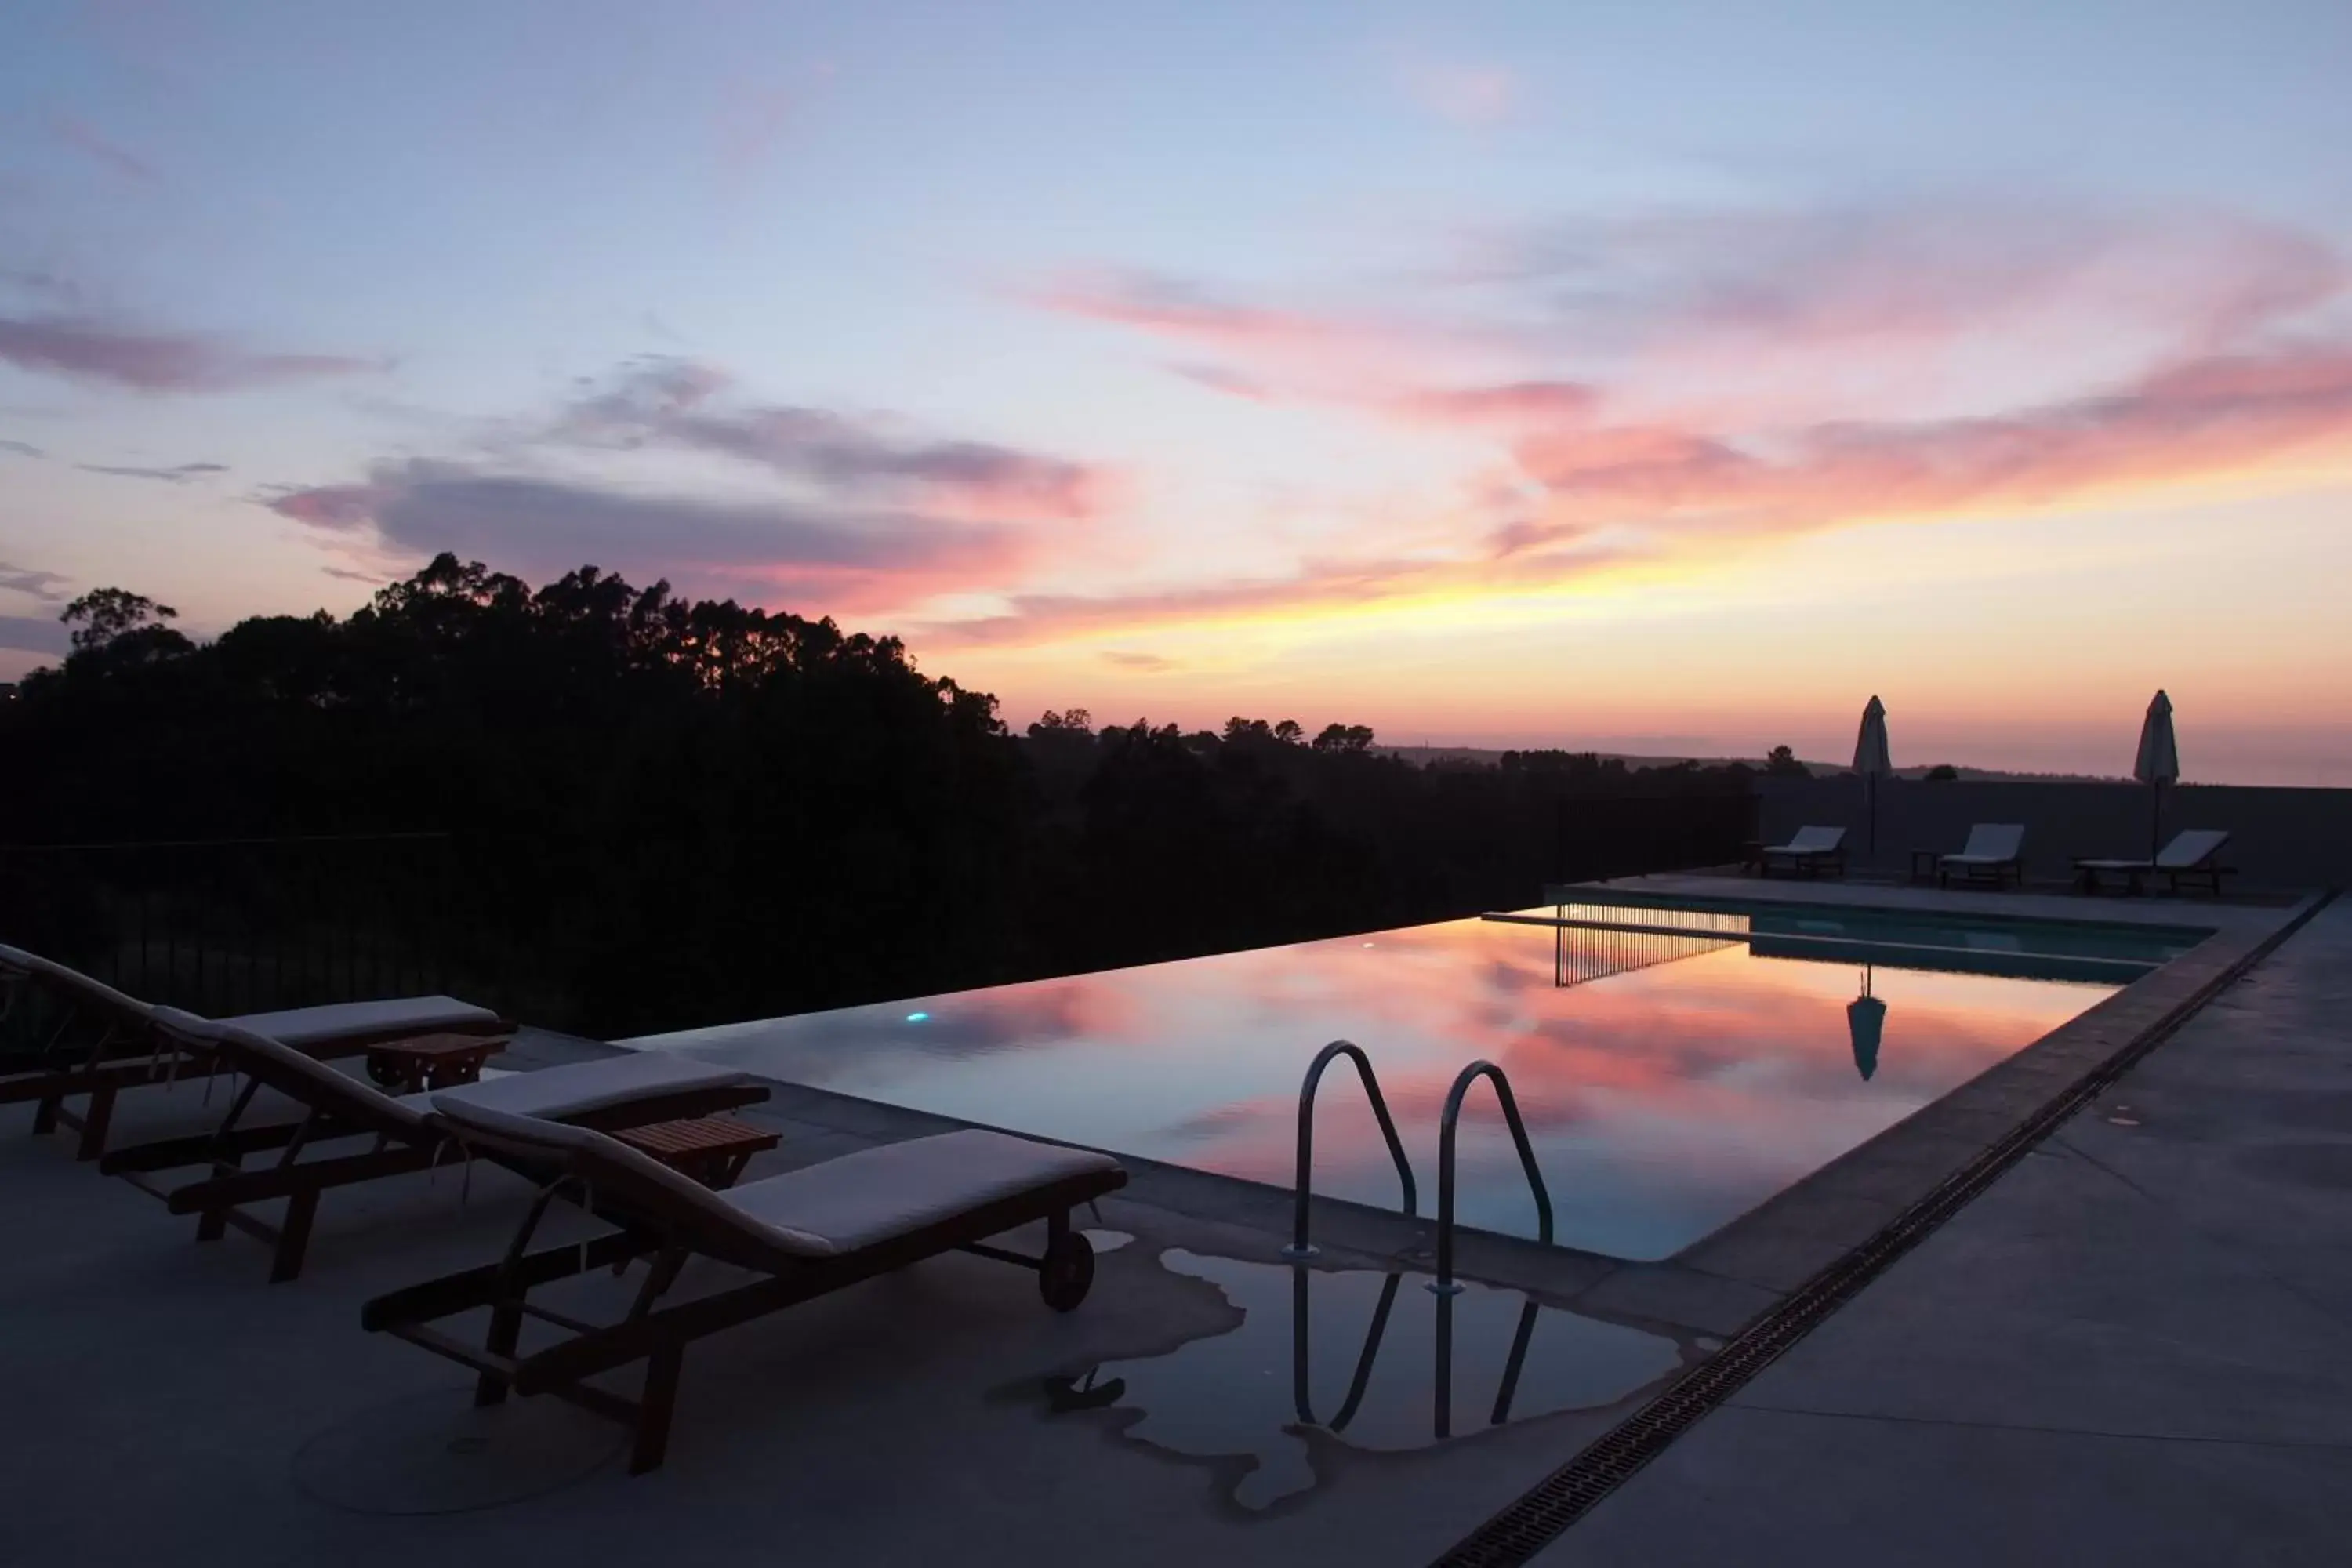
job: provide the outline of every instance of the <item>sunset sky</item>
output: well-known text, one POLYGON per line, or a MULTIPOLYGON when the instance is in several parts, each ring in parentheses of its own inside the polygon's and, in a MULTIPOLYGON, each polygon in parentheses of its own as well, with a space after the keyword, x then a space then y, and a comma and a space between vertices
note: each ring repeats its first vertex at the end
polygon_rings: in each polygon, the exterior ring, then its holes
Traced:
POLYGON ((2126 773, 2148 694, 2170 690, 2190 779, 2352 785, 2352 6, 2336 0, 1566 5, 235 3, 16 0, 0 52, 0 680, 56 657, 66 598, 112 583, 173 603, 197 636, 257 612, 346 611, 443 548, 540 581, 582 563, 905 637, 923 668, 998 694, 1016 727, 1049 707, 1203 726, 1233 713, 1372 723, 1385 741, 1755 754, 1777 742, 1842 760, 1873 691, 1888 705, 1896 761, 2126 773))

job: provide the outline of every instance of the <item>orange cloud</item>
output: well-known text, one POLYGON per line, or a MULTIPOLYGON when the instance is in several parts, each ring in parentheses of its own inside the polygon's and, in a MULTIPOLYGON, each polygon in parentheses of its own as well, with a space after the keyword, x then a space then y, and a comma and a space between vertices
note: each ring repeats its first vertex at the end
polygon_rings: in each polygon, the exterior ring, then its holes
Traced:
POLYGON ((1252 347, 1271 344, 1292 345, 1346 342, 1358 339, 1369 327, 1307 312, 1244 305, 1220 299, 1198 284, 1160 274, 1129 271, 1105 271, 1068 277, 1033 296, 1034 301, 1051 310, 1212 345, 1252 347))
POLYGON ((1588 384, 1560 381, 1525 381, 1491 385, 1443 389, 1416 389, 1404 392, 1390 401, 1387 407, 1403 417, 1436 424, 1515 423, 1531 421, 1582 421, 1595 416, 1602 400, 1600 392, 1588 384))
POLYGON ((1821 213, 1674 214, 1523 234, 1419 289, 1411 310, 1387 315, 1261 306, 1166 277, 1107 273, 1048 295, 1051 307, 1171 340, 1215 357, 1178 367, 1195 383, 1256 401, 1311 401, 1378 417, 1458 447, 1490 432, 1501 450, 1462 472, 1412 552, 1323 552, 1281 573, 1091 594, 1013 594, 1008 613, 938 629, 952 638, 1044 644, 1118 628, 1221 624, 1566 587, 1637 560, 1669 564, 1734 541, 1759 542, 1865 523, 2064 507, 2352 457, 2352 339, 2329 314, 2352 291, 2352 261, 2323 238, 2239 218, 2155 218, 1964 204, 1821 213), (1469 310, 1465 290, 1516 320, 1507 330, 1469 310))
POLYGON ((1048 642, 1108 631, 1286 616, 1495 592, 1559 588, 1637 559, 1666 560, 1726 537, 1786 536, 1874 522, 2056 505, 2251 472, 2313 451, 2352 461, 2352 347, 2308 345, 2262 355, 2228 356, 2172 368, 2114 393, 1996 418, 1826 425, 1758 442, 1693 430, 1573 426, 1527 436, 1512 447, 1517 463, 1543 497, 1529 508, 1516 492, 1465 503, 1463 548, 1448 558, 1310 559, 1288 575, 1096 595, 1015 595, 1010 614, 935 627, 950 639, 1012 644, 1048 642))

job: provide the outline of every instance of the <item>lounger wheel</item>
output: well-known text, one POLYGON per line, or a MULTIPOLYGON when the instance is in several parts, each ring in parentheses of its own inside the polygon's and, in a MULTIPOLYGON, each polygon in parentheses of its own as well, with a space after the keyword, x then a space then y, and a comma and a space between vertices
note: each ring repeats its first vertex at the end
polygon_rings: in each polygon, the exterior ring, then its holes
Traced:
POLYGON ((1047 1247, 1039 1267, 1039 1289, 1046 1306, 1059 1313, 1075 1310, 1088 1294, 1095 1273, 1095 1253, 1087 1237, 1074 1230, 1066 1232, 1047 1247))

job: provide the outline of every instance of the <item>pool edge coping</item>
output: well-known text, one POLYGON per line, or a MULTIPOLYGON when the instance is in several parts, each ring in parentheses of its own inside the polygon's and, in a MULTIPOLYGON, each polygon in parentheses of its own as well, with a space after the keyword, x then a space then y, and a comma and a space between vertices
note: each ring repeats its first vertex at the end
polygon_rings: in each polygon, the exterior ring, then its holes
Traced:
MULTIPOLYGON (((1713 1274, 1692 1258, 1754 1226, 1756 1235, 1800 1231, 1788 1218, 1815 1207, 1831 1224, 1800 1238, 1802 1256, 1817 1255, 1861 1222, 1851 1197, 1817 1184, 1885 1143, 1897 1149, 1922 1119, 2048 1045, 2032 1071, 2058 1080, 1970 1157, 1829 1256, 1714 1352, 1439 1557, 1437 1568, 1505 1568, 1530 1561, 1599 1502, 1976 1197, 2111 1082, 2156 1048, 2285 942, 2338 896, 2330 889, 2301 897, 2265 931, 2222 931, 1809 1176, 1668 1261, 1695 1273, 1713 1274), (2093 1057, 2121 1027, 2125 1037, 2093 1057)), ((2031 1079, 1997 1088, 2002 1099, 2025 1093, 2031 1079)), ((1725 1273, 1727 1282, 1756 1284, 1725 1273)), ((1988 1106, 1972 1114, 2000 1114, 1988 1106)))
POLYGON ((2237 971, 2308 919, 2332 895, 2315 891, 2276 911, 2273 921, 2242 920, 2219 929, 2189 951, 2165 963, 1664 1260, 1672 1264, 1787 1295, 1858 1247, 2084 1080, 2137 1049, 2150 1036, 2179 1026, 2237 971))

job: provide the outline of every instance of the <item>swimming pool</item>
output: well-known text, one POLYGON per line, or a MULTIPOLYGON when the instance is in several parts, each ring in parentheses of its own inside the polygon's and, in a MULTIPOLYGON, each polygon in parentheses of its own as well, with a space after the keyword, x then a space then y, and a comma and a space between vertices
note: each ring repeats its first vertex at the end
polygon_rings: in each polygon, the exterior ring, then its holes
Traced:
MULTIPOLYGON (((1438 1115, 1451 1079, 1472 1058, 1492 1059, 1508 1073, 1551 1193, 1559 1243, 1632 1260, 1667 1258, 2076 1016, 2202 936, 2203 932, 1710 905, 1575 905, 1562 925, 1554 908, 641 1038, 633 1047, 688 1051, 786 1081, 1289 1188, 1294 1179, 1297 1094, 1306 1065, 1328 1040, 1350 1038, 1370 1054, 1416 1170, 1426 1214, 1434 1190, 1438 1115)), ((1344 1068, 1326 1077, 1317 1123, 1316 1191, 1393 1207, 1398 1179, 1364 1098, 1344 1068)), ((1475 1089, 1460 1129, 1458 1214, 1464 1225, 1533 1236, 1534 1206, 1493 1100, 1475 1089)))

